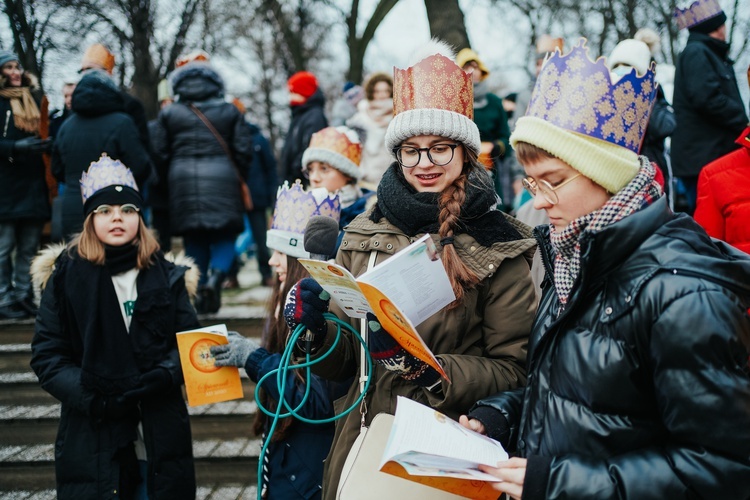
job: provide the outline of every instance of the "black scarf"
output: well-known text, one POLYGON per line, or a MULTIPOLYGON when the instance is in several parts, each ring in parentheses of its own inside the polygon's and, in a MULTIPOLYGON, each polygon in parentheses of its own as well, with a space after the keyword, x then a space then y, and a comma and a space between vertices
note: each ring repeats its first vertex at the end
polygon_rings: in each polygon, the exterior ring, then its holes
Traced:
MULTIPOLYGON (((384 217, 407 235, 411 237, 426 233, 437 234, 439 230, 439 209, 438 204, 440 193, 424 192, 417 192, 396 169, 402 168, 395 162, 384 174, 378 186, 378 197, 377 204, 370 217, 373 222, 377 222, 384 217)), ((473 169, 469 175, 466 190, 466 198, 461 210, 458 227, 454 231, 454 235, 465 233, 471 236, 484 246, 490 246, 494 243, 522 239, 521 234, 506 219, 504 214, 495 208, 497 201, 492 182, 485 170, 473 169)))
POLYGON ((137 263, 138 247, 130 244, 119 246, 113 246, 105 245, 105 265, 112 276, 129 270, 135 268, 137 263))

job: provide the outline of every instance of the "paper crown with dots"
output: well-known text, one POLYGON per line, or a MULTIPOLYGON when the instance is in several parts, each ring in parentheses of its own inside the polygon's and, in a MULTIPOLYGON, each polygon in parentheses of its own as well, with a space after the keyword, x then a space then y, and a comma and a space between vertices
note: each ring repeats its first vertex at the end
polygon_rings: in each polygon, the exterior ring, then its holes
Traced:
POLYGON ((696 25, 704 22, 721 14, 723 11, 717 0, 697 0, 685 8, 676 7, 673 16, 679 29, 683 29, 690 28, 696 25))
POLYGON ((536 117, 563 129, 618 145, 637 153, 643 140, 656 92, 655 69, 653 64, 644 75, 639 75, 633 70, 614 82, 603 57, 594 62, 589 58, 585 39, 581 39, 571 52, 565 55, 556 50, 546 61, 537 79, 526 116, 536 117))
POLYGON ((279 188, 271 227, 267 233, 267 247, 297 258, 309 258, 309 252, 305 251, 303 243, 305 228, 311 217, 318 215, 332 218, 338 222, 340 218, 341 205, 338 195, 329 193, 325 188, 312 189, 308 191, 304 190, 299 180, 290 187, 286 181, 283 186, 279 188))
POLYGON ((80 182, 81 193, 84 206, 84 213, 88 214, 101 203, 119 204, 128 203, 133 203, 140 207, 142 203, 137 184, 131 170, 119 160, 111 158, 104 152, 97 161, 91 163, 87 172, 83 172, 80 182))
POLYGON ((361 177, 359 166, 362 152, 362 146, 353 130, 343 127, 327 127, 313 134, 308 148, 304 152, 302 160, 303 169, 307 169, 308 164, 314 161, 327 163, 348 176, 357 179, 361 177))

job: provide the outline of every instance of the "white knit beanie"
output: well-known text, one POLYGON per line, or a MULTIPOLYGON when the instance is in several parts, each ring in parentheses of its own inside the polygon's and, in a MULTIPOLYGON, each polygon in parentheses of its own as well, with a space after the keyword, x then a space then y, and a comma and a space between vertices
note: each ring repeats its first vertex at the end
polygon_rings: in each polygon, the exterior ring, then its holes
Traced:
POLYGON ((420 108, 402 112, 395 116, 388 126, 385 137, 386 148, 393 153, 394 149, 408 138, 423 135, 432 135, 449 138, 461 143, 479 155, 481 142, 478 128, 474 122, 464 115, 454 112, 441 109, 429 108, 420 108))

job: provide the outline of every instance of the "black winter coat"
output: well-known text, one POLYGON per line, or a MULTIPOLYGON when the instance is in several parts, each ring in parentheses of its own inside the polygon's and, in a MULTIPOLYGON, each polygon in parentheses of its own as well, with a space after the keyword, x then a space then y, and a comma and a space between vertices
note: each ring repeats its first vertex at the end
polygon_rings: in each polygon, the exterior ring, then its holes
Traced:
MULTIPOLYGON (((65 311, 90 298, 71 296, 65 292, 66 275, 77 273, 79 257, 70 258, 65 251, 56 261, 54 271, 44 288, 33 340, 31 366, 39 378, 42 388, 62 403, 59 427, 55 445, 55 463, 58 499, 85 500, 115 499, 119 483, 119 465, 113 458, 119 437, 136 433, 130 422, 98 420, 91 416, 90 409, 95 393, 81 383, 83 343, 80 333, 81 325, 65 311)), ((185 282, 186 268, 166 261, 161 255, 151 267, 140 271, 137 281, 138 294, 129 331, 141 354, 139 360, 148 355, 148 362, 169 370, 174 385, 139 400, 140 416, 148 460, 148 493, 150 499, 189 499, 195 497, 195 480, 189 419, 181 388, 183 378, 174 333, 199 327, 195 312, 190 303, 185 282), (151 283, 166 283, 169 288, 154 288, 151 283)))
POLYGON ((665 152, 665 139, 670 136, 674 131, 676 124, 673 110, 667 101, 661 86, 659 86, 657 96, 653 106, 640 154, 647 157, 651 162, 655 162, 662 171, 669 182, 668 167, 665 152))
POLYGON ((252 139, 254 151, 247 182, 251 192, 254 206, 254 210, 264 210, 274 206, 279 185, 276 160, 269 142, 256 125, 248 123, 252 139))
MULTIPOLYGON (((484 421, 480 414, 489 408, 501 412, 510 424, 509 449, 528 459, 523 499, 672 499, 676 498, 745 499, 750 497, 750 388, 748 353, 750 349, 750 257, 718 241, 712 241, 689 216, 672 214, 663 197, 654 204, 610 226, 582 244, 581 274, 566 309, 560 314, 555 287, 545 278, 542 299, 529 343, 527 387, 480 401, 470 414, 484 421)), ((548 274, 553 257, 547 226, 536 229, 548 274)))
POLYGON ((292 117, 280 158, 279 165, 279 176, 282 181, 287 181, 291 184, 297 179, 301 179, 306 185, 307 183, 302 173, 302 157, 310 142, 312 135, 316 132, 328 126, 328 122, 324 113, 325 97, 319 88, 304 104, 291 107, 292 117))
POLYGON ((245 178, 253 155, 251 133, 238 109, 223 99, 223 83, 218 74, 207 65, 186 65, 173 74, 173 89, 179 100, 160 112, 157 124, 152 130, 153 150, 160 179, 168 179, 172 234, 179 235, 200 231, 215 231, 232 235, 244 231, 244 207, 241 196, 239 175, 245 178), (216 138, 199 117, 187 106, 193 103, 205 116, 219 133, 231 151, 235 167, 216 138))
POLYGON ((689 35, 687 44, 677 61, 675 77, 673 103, 676 125, 671 144, 672 168, 675 176, 697 176, 702 168, 708 163, 736 149, 735 140, 748 123, 732 65, 733 61, 727 57, 729 45, 704 34, 694 32, 689 35))
MULTIPOLYGON (((19 220, 28 220, 43 221, 50 218, 50 210, 48 196, 48 191, 45 178, 45 168, 40 154, 32 154, 14 155, 13 148, 15 141, 36 135, 16 128, 9 98, 0 98, 0 117, 2 129, 2 136, 0 140, 0 169, 2 181, 0 183, 0 222, 15 222, 19 220)), ((38 106, 41 101, 42 95, 35 91, 30 77, 24 74, 22 86, 32 87, 32 95, 38 106)))
POLYGON ((123 111, 123 102, 120 90, 113 85, 104 84, 101 80, 84 75, 72 94, 72 105, 73 115, 62 124, 55 139, 52 157, 52 171, 57 179, 67 185, 62 195, 62 216, 63 234, 67 239, 72 234, 80 231, 84 220, 83 207, 79 182, 83 172, 87 171, 91 163, 98 160, 104 152, 113 159, 118 159, 131 170, 141 190, 153 169, 149 154, 140 139, 138 131, 131 117, 123 111))

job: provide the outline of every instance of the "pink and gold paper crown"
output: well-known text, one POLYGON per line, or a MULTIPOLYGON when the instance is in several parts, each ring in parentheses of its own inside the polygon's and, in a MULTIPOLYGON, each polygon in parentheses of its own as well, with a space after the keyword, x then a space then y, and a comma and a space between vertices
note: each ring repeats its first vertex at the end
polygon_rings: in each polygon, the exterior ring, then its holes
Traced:
POLYGON ((302 163, 303 169, 306 170, 309 163, 316 161, 327 163, 351 178, 358 179, 361 175, 359 167, 362 151, 362 145, 356 140, 356 133, 346 127, 328 127, 313 134, 309 146, 303 154, 302 163))
POLYGON ((673 16, 679 29, 690 28, 707 20, 717 16, 723 12, 723 11, 717 0, 697 0, 684 9, 676 7, 673 16))
POLYGON ((285 182, 283 186, 279 188, 271 227, 267 234, 267 243, 268 247, 298 258, 309 258, 309 253, 304 250, 303 239, 306 225, 311 217, 318 215, 329 217, 339 222, 340 218, 340 201, 338 195, 329 193, 323 187, 306 192, 298 179, 291 187, 285 182))
POLYGON ((87 172, 83 172, 80 182, 80 187, 83 200, 84 203, 95 193, 103 188, 113 185, 118 185, 127 186, 139 192, 139 190, 131 170, 127 167, 119 160, 115 160, 109 157, 106 153, 102 153, 100 159, 90 164, 87 172))
POLYGON ((394 68, 394 117, 405 111, 416 109, 440 109, 457 113, 473 119, 473 87, 471 76, 466 73, 451 60, 441 54, 435 54, 406 69, 394 68))
POLYGON ((571 52, 564 56, 558 51, 549 57, 538 76, 526 116, 536 117, 561 128, 624 147, 638 154, 647 126, 651 109, 656 94, 655 69, 653 64, 644 76, 638 76, 635 70, 613 83, 604 58, 599 58, 595 63, 589 58, 585 39, 581 39, 571 52))

